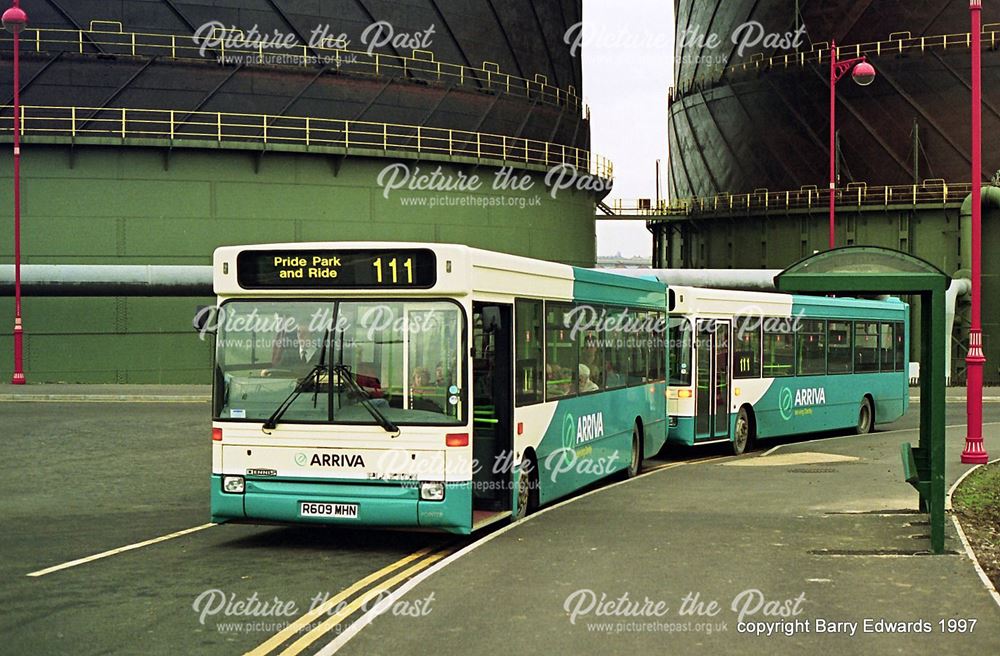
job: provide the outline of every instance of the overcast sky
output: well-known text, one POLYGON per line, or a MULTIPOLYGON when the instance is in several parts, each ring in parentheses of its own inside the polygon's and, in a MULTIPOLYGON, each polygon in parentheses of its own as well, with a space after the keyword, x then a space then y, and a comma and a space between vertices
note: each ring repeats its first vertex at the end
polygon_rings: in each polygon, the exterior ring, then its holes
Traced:
MULTIPOLYGON (((666 197, 667 119, 667 93, 673 78, 673 3, 668 0, 583 0, 585 25, 583 47, 584 99, 591 106, 592 150, 611 159, 615 167, 615 187, 608 199, 655 198, 655 161, 661 159, 661 193, 666 197)), ((598 255, 651 255, 652 246, 651 237, 643 222, 597 222, 598 255)))

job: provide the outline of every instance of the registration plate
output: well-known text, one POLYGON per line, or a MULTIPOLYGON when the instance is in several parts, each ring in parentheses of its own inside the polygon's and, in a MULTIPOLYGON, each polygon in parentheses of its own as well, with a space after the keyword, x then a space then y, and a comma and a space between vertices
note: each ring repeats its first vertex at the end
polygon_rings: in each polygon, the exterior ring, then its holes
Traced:
POLYGON ((300 515, 304 517, 332 517, 358 519, 359 504, 332 503, 324 503, 302 502, 300 505, 300 515))

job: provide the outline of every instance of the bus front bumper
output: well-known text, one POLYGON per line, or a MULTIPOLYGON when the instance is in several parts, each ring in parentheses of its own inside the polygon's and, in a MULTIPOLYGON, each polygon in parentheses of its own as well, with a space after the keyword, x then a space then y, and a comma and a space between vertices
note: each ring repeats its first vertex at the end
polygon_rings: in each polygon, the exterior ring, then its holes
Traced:
POLYGON ((420 492, 416 482, 405 485, 397 483, 364 483, 356 481, 326 481, 283 479, 246 479, 245 491, 241 494, 223 492, 222 475, 213 474, 211 478, 211 513, 213 522, 246 521, 323 524, 350 527, 415 528, 432 529, 461 534, 470 534, 472 521, 472 483, 450 483, 446 485, 443 501, 420 500, 420 492), (336 504, 357 506, 357 517, 302 516, 302 504, 336 504))

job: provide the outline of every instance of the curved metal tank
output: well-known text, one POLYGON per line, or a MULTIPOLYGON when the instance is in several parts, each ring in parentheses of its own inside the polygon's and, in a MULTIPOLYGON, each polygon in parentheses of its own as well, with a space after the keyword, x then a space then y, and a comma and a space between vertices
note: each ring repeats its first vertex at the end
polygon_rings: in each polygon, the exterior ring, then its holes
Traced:
MULTIPOLYGON (((248 0, 240 4, 220 1, 132 0, 125 2, 51 0, 25 3, 31 28, 44 28, 41 53, 26 36, 22 70, 23 104, 174 109, 292 115, 443 127, 544 140, 584 148, 589 147, 589 129, 580 106, 582 71, 580 61, 562 41, 567 28, 581 19, 581 0, 505 3, 468 0, 417 0, 413 1, 349 0, 294 2, 287 0, 248 0), (398 58, 430 58, 444 65, 445 76, 438 76, 426 66, 382 66, 375 72, 368 56, 353 65, 346 61, 328 65, 286 66, 219 65, 220 49, 210 47, 202 56, 191 51, 181 60, 172 59, 170 48, 151 49, 150 44, 173 44, 191 50, 195 34, 209 34, 214 23, 218 34, 250 33, 253 28, 267 38, 276 32, 294 37, 296 44, 311 45, 319 28, 334 41, 344 34, 351 50, 370 51, 398 64, 398 58), (505 75, 515 76, 514 87, 544 80, 548 92, 509 93, 505 75), (130 57, 130 35, 138 34, 139 52, 158 56, 130 57), (459 66, 468 69, 460 78, 452 72, 459 66)), ((10 88, 10 65, 0 66, 0 88, 10 88)), ((8 59, 12 41, 4 32, 0 52, 8 59)), ((324 53, 311 47, 308 54, 320 56, 324 53)))
MULTIPOLYGON (((825 189, 829 175, 829 41, 834 38, 840 47, 882 41, 881 51, 869 57, 879 73, 875 83, 863 89, 845 80, 838 85, 837 127, 840 134, 840 186, 859 181, 871 186, 908 185, 933 177, 950 183, 969 180, 969 55, 964 36, 969 30, 968 3, 962 0, 918 2, 831 1, 818 4, 785 0, 675 1, 677 44, 676 87, 670 100, 669 123, 671 153, 670 182, 673 198, 752 192, 760 188, 775 191, 796 190, 807 184, 825 189), (740 26, 755 20, 769 33, 792 33, 801 25, 807 30, 798 49, 767 48, 750 43, 741 56, 731 38, 740 26), (791 54, 791 65, 766 66, 753 60, 791 54), (723 43, 712 49, 696 35, 718 34, 723 43), (728 66, 749 62, 749 71, 721 71, 720 58, 728 66), (813 61, 797 66, 795 56, 811 52, 813 61), (894 45, 905 38, 910 46, 900 53, 894 45), (949 47, 942 47, 940 35, 953 35, 949 47), (825 51, 819 63, 814 50, 825 51)), ((988 180, 1000 165, 993 154, 1000 128, 1000 59, 989 46, 983 56, 984 120, 984 180, 988 180)))

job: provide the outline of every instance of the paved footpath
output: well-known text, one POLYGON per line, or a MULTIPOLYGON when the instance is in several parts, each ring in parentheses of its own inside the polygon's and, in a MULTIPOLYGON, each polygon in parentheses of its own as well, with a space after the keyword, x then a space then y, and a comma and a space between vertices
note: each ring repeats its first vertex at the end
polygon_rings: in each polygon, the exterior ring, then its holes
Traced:
MULTIPOLYGON (((899 443, 918 440, 914 429, 784 446, 762 456, 680 465, 570 502, 509 528, 413 587, 397 608, 431 608, 422 618, 387 612, 356 633, 350 629, 319 653, 378 654, 466 655, 498 651, 529 654, 818 654, 990 654, 1000 653, 1000 608, 975 571, 949 517, 947 555, 930 556, 928 516, 915 513, 917 492, 901 481, 899 443)), ((948 479, 953 482, 967 467, 958 464, 965 430, 951 429, 948 436, 948 479)), ((989 451, 1000 452, 1000 423, 987 426, 989 451)))

